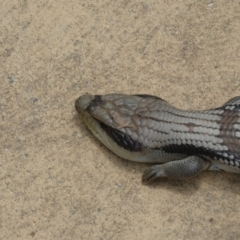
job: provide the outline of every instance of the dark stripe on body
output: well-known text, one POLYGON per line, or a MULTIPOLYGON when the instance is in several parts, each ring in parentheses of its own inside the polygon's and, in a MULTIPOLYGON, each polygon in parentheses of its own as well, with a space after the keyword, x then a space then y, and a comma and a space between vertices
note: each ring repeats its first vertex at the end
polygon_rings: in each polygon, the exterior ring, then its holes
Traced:
POLYGON ((164 150, 167 153, 177 153, 186 154, 190 156, 191 155, 203 155, 205 156, 214 159, 212 158, 216 157, 216 152, 213 150, 207 148, 194 146, 195 145, 186 144, 177 145, 179 144, 173 144, 171 145, 165 146, 160 149, 164 150))
MULTIPOLYGON (((228 165, 236 166, 235 162, 239 162, 240 161, 240 157, 239 154, 236 155, 230 151, 215 151, 211 149, 202 147, 197 147, 193 145, 186 144, 176 145, 178 144, 173 144, 160 148, 167 153, 174 153, 185 154, 190 156, 192 155, 196 155, 207 158, 207 159, 218 160, 222 160, 222 161, 226 160, 228 161, 228 165), (232 159, 229 158, 224 156, 225 152, 228 156, 232 155, 235 157, 232 159), (230 162, 233 162, 233 164, 230 164, 230 162)), ((159 148, 155 148, 158 150, 160 150, 159 148)))

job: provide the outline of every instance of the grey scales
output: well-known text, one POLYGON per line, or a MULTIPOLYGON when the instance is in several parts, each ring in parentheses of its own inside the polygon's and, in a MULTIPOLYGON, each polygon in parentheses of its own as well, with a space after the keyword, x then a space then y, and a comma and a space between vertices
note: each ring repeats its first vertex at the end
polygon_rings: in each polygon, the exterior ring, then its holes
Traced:
POLYGON ((107 147, 116 154, 125 159, 137 162, 152 163, 157 164, 148 168, 144 173, 142 179, 144 181, 152 181, 162 177, 174 179, 187 179, 198 175, 201 171, 206 170, 222 171, 236 173, 240 173, 240 97, 236 97, 231 99, 222 106, 214 109, 200 111, 194 110, 182 110, 175 107, 159 97, 148 95, 135 95, 115 94, 103 95, 84 95, 78 98, 75 102, 75 107, 92 133, 107 147))

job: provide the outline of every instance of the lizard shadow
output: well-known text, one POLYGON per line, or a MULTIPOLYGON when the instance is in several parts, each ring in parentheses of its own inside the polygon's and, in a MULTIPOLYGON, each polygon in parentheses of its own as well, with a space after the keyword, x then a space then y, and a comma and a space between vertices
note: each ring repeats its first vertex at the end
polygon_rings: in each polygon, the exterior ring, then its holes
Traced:
POLYGON ((186 180, 177 180, 165 179, 167 178, 160 179, 152 183, 148 183, 144 184, 146 185, 153 189, 160 189, 165 188, 172 191, 182 194, 186 195, 191 194, 200 189, 202 184, 209 185, 205 188, 213 189, 219 192, 228 192, 240 195, 240 174, 234 174, 222 172, 215 172, 205 171, 193 178, 186 180))

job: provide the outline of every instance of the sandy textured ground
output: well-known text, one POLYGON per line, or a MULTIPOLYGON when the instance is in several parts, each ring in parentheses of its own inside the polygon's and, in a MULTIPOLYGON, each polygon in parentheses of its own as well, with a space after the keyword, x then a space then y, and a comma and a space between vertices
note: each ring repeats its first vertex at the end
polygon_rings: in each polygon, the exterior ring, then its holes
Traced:
POLYGON ((191 181, 179 182, 164 180, 153 185, 142 185, 141 175, 147 165, 128 162, 114 155, 92 136, 76 113, 74 107, 74 100, 84 93, 101 94, 112 92, 131 93, 146 93, 160 96, 178 107, 186 109, 192 108, 201 109, 219 106, 232 97, 240 94, 240 1, 164 1, 148 0, 144 1, 110 0, 93 1, 61 0, 57 1, 41 0, 1 0, 0 5, 0 133, 0 151, 1 155, 0 168, 0 239, 88 239, 92 240, 179 239, 240 239, 240 175, 222 173, 206 172, 191 181))

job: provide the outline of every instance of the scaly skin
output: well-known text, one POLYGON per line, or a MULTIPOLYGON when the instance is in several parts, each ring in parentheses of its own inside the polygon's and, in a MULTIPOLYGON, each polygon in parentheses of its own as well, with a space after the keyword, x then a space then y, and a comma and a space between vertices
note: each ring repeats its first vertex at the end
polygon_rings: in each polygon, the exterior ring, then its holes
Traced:
POLYGON ((203 170, 213 170, 217 171, 222 170, 227 172, 240 173, 240 97, 236 97, 230 100, 221 107, 214 109, 202 111, 189 111, 178 109, 174 107, 162 99, 154 96, 146 95, 137 95, 110 94, 101 96, 97 95, 84 95, 77 99, 75 103, 75 107, 78 113, 82 116, 85 123, 97 138, 112 151, 121 157, 132 161, 152 163, 161 163, 151 167, 144 172, 143 181, 151 181, 161 177, 166 177, 176 179, 184 179, 196 176, 203 170))

